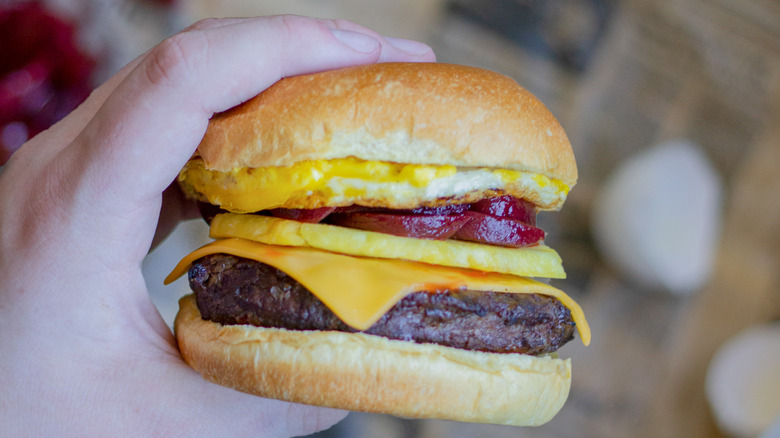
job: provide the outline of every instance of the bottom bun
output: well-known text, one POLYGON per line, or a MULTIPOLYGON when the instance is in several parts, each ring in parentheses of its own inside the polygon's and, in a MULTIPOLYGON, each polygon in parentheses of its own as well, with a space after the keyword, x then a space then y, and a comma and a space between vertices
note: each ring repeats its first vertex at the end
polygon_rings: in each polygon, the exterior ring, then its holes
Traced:
POLYGON ((182 356, 188 364, 212 382, 259 396, 301 403, 358 411, 390 414, 402 417, 443 419, 470 422, 516 425, 540 425, 550 420, 562 407, 569 393, 571 378, 570 360, 546 356, 538 357, 515 354, 498 354, 469 351, 435 345, 392 340, 372 335, 326 331, 299 331, 239 325, 223 325, 201 319, 193 294, 181 299, 174 327, 182 356))

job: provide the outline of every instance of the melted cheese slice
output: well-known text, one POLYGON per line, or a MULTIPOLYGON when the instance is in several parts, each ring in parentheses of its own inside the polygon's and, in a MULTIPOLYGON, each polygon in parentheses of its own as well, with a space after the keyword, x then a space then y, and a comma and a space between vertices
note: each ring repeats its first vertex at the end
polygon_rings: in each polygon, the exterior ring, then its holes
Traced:
POLYGON ((411 292, 425 290, 462 289, 515 293, 535 293, 555 297, 570 310, 581 339, 586 346, 590 343, 590 330, 581 307, 565 293, 553 287, 527 278, 510 275, 439 266, 409 261, 355 257, 307 248, 276 246, 234 238, 215 241, 196 250, 184 258, 164 281, 168 284, 186 273, 190 265, 196 260, 209 254, 224 253, 255 260, 267 264, 285 272, 313 293, 345 323, 359 330, 366 330, 394 305, 411 292))

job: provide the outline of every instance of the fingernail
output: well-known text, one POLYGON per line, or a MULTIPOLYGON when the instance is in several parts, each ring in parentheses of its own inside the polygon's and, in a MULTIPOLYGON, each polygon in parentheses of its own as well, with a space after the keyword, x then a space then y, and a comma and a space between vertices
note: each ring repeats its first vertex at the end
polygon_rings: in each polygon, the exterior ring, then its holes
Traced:
POLYGON ((389 37, 385 37, 388 42, 398 49, 409 54, 417 56, 422 55, 433 50, 429 46, 423 43, 417 41, 399 38, 389 37))
POLYGON ((378 40, 368 35, 362 33, 337 29, 330 29, 333 34, 341 43, 357 51, 365 53, 369 53, 377 49, 380 44, 378 40))

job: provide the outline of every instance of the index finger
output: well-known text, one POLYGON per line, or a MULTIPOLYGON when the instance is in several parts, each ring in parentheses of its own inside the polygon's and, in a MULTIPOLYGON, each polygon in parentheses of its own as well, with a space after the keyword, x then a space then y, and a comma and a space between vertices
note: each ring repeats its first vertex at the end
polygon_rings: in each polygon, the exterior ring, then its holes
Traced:
POLYGON ((351 65, 385 61, 434 61, 433 53, 420 43, 415 53, 399 49, 388 40, 349 22, 314 19, 294 16, 278 16, 239 21, 228 25, 186 31, 170 38, 150 52, 115 90, 70 151, 77 162, 84 163, 83 188, 94 188, 92 195, 105 201, 137 199, 159 196, 193 152, 204 132, 211 115, 247 100, 283 77, 351 65))

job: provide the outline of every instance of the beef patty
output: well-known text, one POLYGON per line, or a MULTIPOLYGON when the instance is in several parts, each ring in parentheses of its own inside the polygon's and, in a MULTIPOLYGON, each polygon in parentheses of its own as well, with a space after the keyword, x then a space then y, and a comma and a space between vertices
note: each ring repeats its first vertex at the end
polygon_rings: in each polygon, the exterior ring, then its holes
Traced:
MULTIPOLYGON (((364 333, 381 336, 391 339, 437 344, 464 349, 501 353, 519 353, 535 355, 553 352, 572 339, 575 326, 569 310, 553 297, 535 294, 522 294, 461 290, 418 291, 405 297, 364 333)), ((195 294, 198 307, 204 319, 227 325, 242 324, 300 330, 333 330, 347 332, 357 332, 343 322, 307 289, 283 272, 271 266, 252 260, 224 254, 213 254, 196 261, 189 270, 189 283, 195 294)))

